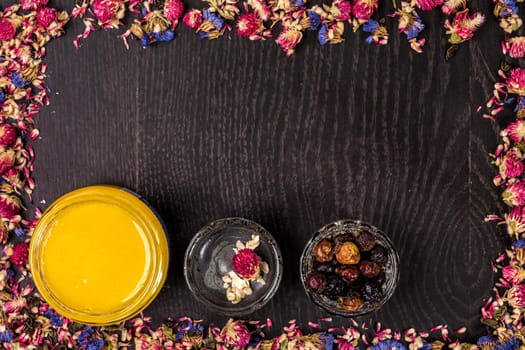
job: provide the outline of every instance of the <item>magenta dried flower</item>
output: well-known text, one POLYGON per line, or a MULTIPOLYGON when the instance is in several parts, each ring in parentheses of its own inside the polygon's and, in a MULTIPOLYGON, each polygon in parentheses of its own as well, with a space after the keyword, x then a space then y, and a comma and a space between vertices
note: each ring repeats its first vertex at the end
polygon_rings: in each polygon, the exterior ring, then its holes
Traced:
POLYGON ((12 23, 11 22, 11 21, 1 16, 0 21, 0 40, 5 41, 6 41, 10 40, 14 38, 16 33, 16 29, 12 23))
POLYGON ((525 307, 525 285, 516 285, 507 290, 506 297, 507 302, 514 308, 521 308, 525 307))
POLYGON ((11 124, 1 124, 0 127, 0 145, 1 147, 5 147, 13 145, 16 141, 18 136, 18 128, 15 126, 11 124))
POLYGON ((48 28, 53 22, 57 21, 58 15, 58 13, 56 9, 48 7, 44 7, 42 8, 41 8, 37 11, 36 20, 38 24, 45 28, 48 28))
POLYGON ((442 5, 444 0, 417 0, 416 2, 418 7, 425 11, 428 11, 433 9, 441 5, 441 3, 442 5))
POLYGON ((266 37, 271 37, 271 32, 265 28, 263 23, 258 14, 254 12, 255 13, 246 13, 240 16, 237 21, 236 29, 236 33, 240 36, 248 37, 251 40, 260 40, 266 37))
POLYGON ((466 8, 466 0, 446 0, 441 7, 442 12, 447 15, 455 14, 456 13, 466 8))
POLYGON ((233 257, 232 261, 232 265, 234 272, 238 274, 240 277, 248 279, 259 273, 260 265, 260 258, 255 251, 251 249, 246 248, 238 251, 233 257))
POLYGON ((509 74, 506 80, 506 84, 508 92, 520 95, 525 95, 525 69, 519 68, 515 68, 510 70, 509 74))
POLYGON ((21 243, 13 246, 13 251, 11 257, 11 262, 16 266, 20 268, 25 266, 27 262, 28 258, 28 254, 29 246, 27 243, 21 243))
POLYGON ((123 0, 93 0, 92 5, 93 12, 95 15, 101 26, 112 25, 117 25, 123 17, 125 12, 125 8, 123 0))
POLYGON ((178 19, 181 18, 184 12, 184 5, 182 1, 180 0, 167 0, 164 5, 163 11, 165 16, 168 21, 174 22, 178 22, 178 19))
POLYGON ((0 218, 10 220, 14 219, 20 212, 21 208, 21 201, 17 196, 13 195, 9 195, 4 193, 0 193, 0 218))
POLYGON ((201 10, 193 9, 189 11, 183 16, 183 23, 188 27, 194 29, 196 29, 201 25, 202 21, 202 14, 201 10))
POLYGON ((334 16, 335 19, 339 21, 348 21, 351 19, 352 7, 351 3, 349 1, 343 0, 335 0, 332 4, 331 12, 334 16))
POLYGON ((291 56, 295 52, 295 48, 302 39, 303 36, 301 32, 296 30, 292 30, 284 29, 276 39, 277 43, 286 54, 287 56, 291 56))
POLYGON ((520 206, 525 205, 525 182, 516 182, 508 185, 502 195, 503 200, 507 205, 512 206, 520 206))
POLYGON ((8 150, 3 149, 5 150, 0 150, 0 175, 4 174, 6 172, 14 166, 16 158, 15 152, 11 149, 6 149, 8 150))
POLYGON ((525 141, 525 121, 519 119, 508 125, 504 132, 510 139, 516 142, 518 142, 525 141))
POLYGON ((500 185, 503 179, 504 180, 521 176, 525 170, 525 166, 522 152, 517 148, 513 147, 506 153, 505 153, 501 159, 496 160, 496 164, 499 168, 499 174, 495 177, 494 181, 496 185, 500 185))
POLYGON ((525 57, 525 36, 517 36, 519 37, 514 37, 510 38, 507 40, 502 42, 502 50, 503 54, 508 54, 510 57, 515 58, 521 58, 525 57))
POLYGON ((457 13, 451 23, 447 18, 444 25, 445 29, 447 29, 446 33, 450 36, 448 40, 450 44, 454 44, 456 45, 462 43, 471 39, 474 34, 485 21, 485 17, 481 13, 477 12, 470 14, 468 9, 466 9, 457 13))
POLYGON ((511 212, 505 215, 505 222, 507 226, 507 230, 508 234, 517 238, 525 231, 525 207, 514 207, 511 212))
POLYGON ((510 264, 512 265, 510 265, 505 266, 502 270, 502 275, 505 280, 515 285, 521 283, 521 282, 525 277, 525 270, 518 266, 510 264))
POLYGON ((369 20, 378 7, 378 0, 355 0, 352 5, 352 14, 361 24, 369 20))
POLYGON ((231 345, 237 348, 243 348, 250 342, 251 334, 247 327, 245 326, 244 321, 239 320, 235 321, 232 319, 230 319, 220 332, 220 337, 223 342, 227 345, 231 345))

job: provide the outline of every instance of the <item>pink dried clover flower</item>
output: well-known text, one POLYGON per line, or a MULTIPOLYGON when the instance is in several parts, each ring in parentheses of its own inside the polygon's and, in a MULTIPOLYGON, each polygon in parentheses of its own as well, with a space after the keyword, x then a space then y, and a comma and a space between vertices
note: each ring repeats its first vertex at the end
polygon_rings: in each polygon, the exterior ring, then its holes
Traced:
POLYGON ((260 265, 261 259, 254 250, 247 248, 238 251, 233 257, 232 261, 232 265, 234 272, 241 277, 247 279, 249 279, 259 274, 260 269, 260 265))
POLYGON ((4 17, 0 17, 0 40, 2 41, 6 41, 10 40, 14 38, 16 33, 16 29, 12 23, 11 21, 4 17))

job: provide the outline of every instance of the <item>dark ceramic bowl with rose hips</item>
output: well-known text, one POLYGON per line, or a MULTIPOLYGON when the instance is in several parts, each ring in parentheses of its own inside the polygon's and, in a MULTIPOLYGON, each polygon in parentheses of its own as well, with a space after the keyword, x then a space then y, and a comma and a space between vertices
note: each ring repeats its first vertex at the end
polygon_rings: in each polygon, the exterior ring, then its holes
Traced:
POLYGON ((308 295, 316 305, 333 314, 346 317, 352 317, 366 314, 378 310, 393 294, 399 280, 399 257, 390 239, 382 231, 371 225, 355 220, 340 220, 325 226, 315 233, 306 246, 301 257, 301 280, 308 295))

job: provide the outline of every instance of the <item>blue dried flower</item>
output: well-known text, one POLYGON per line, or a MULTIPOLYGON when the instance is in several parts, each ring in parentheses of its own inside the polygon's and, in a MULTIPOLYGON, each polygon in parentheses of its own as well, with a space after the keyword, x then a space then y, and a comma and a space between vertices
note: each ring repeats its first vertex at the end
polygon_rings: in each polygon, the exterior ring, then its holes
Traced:
POLYGON ((14 85, 18 88, 24 88, 27 84, 27 83, 18 72, 14 72, 11 77, 11 80, 14 85))
POLYGON ((150 44, 150 40, 148 35, 146 34, 144 34, 141 38, 141 43, 142 47, 148 47, 150 44))
POLYGON ((517 339, 513 337, 502 344, 497 345, 495 348, 495 350, 516 350, 520 346, 521 342, 517 339))
POLYGON ((213 24, 216 28, 216 29, 220 31, 223 27, 224 25, 224 21, 221 17, 214 13, 208 10, 204 10, 203 13, 203 17, 206 21, 207 20, 213 24))
POLYGON ((170 31, 169 29, 162 32, 153 33, 153 36, 156 41, 163 42, 167 42, 171 41, 175 38, 175 34, 171 29, 170 31))
POLYGON ((146 8, 144 6, 143 8, 142 6, 141 11, 142 16, 146 16, 148 12, 146 8))
POLYGON ((2 91, 0 91, 0 103, 1 103, 5 102, 6 98, 5 93, 2 91))
POLYGON ((333 335, 329 333, 325 332, 320 335, 320 340, 323 341, 323 349, 326 350, 332 350, 334 346, 334 342, 335 338, 334 335, 333 335))
POLYGON ((86 326, 83 331, 82 331, 78 337, 77 342, 82 346, 86 345, 88 343, 88 339, 94 332, 93 328, 90 326, 86 326))
POLYGON ((328 28, 327 24, 323 24, 319 30, 318 35, 318 40, 321 45, 325 45, 328 41, 328 28))
POLYGON ((406 350, 406 348, 403 344, 398 341, 389 339, 381 341, 378 344, 370 346, 369 350, 406 350))
POLYGON ((407 32, 407 39, 409 40, 413 38, 416 38, 419 34, 425 27, 424 22, 423 24, 421 18, 416 18, 415 22, 411 25, 407 32))
POLYGON ((366 22, 363 26, 363 31, 371 33, 375 33, 379 25, 379 24, 376 20, 370 19, 370 20, 366 22))
POLYGON ((0 333, 0 342, 11 342, 13 338, 13 333, 11 330, 7 329, 5 331, 1 332, 0 333))
POLYGON ((202 334, 204 329, 202 325, 200 324, 196 324, 190 321, 185 320, 181 324, 179 330, 176 337, 176 340, 181 340, 184 336, 186 334, 192 332, 198 332, 202 334))
POLYGON ((525 108, 525 97, 523 96, 519 96, 517 103, 514 109, 514 112, 516 112, 520 110, 525 108))
POLYGON ((14 231, 16 235, 16 236, 21 237, 25 235, 25 230, 19 227, 17 227, 17 229, 16 227, 14 231))
POLYGON ((514 242, 513 241, 512 247, 516 249, 523 248, 525 248, 525 238, 521 238, 523 239, 518 240, 514 242))
POLYGON ((44 314, 50 321, 51 324, 55 327, 61 327, 63 326, 63 322, 62 317, 55 312, 51 309, 48 309, 44 314))
POLYGON ((86 350, 100 350, 103 348, 104 344, 104 340, 100 339, 95 339, 90 341, 89 341, 86 347, 86 350))
POLYGON ((304 0, 292 0, 292 1, 297 7, 301 7, 304 6, 305 2, 304 0))
POLYGON ((199 38, 202 39, 207 39, 209 35, 207 32, 202 32, 202 31, 197 34, 199 34, 199 38))
POLYGON ((321 18, 318 14, 311 10, 308 10, 307 13, 310 24, 310 30, 317 30, 321 23, 321 18))

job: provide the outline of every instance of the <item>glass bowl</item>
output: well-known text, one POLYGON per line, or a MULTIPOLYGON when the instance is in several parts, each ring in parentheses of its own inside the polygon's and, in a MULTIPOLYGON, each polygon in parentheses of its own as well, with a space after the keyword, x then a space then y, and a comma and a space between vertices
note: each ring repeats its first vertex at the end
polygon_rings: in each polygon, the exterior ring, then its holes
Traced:
POLYGON ((184 275, 188 286, 194 297, 212 310, 216 312, 230 316, 238 316, 250 313, 261 308, 273 297, 279 286, 282 276, 282 258, 280 250, 275 240, 267 230, 255 222, 242 218, 226 218, 214 221, 201 228, 191 241, 186 251, 184 259, 184 275), (232 270, 232 261, 237 240, 245 243, 250 240, 253 234, 259 235, 260 244, 255 250, 262 260, 268 263, 270 272, 262 275, 265 281, 264 285, 257 282, 251 282, 253 293, 247 296, 235 305, 227 299, 222 277, 232 270))
MULTIPOLYGON (((314 304, 328 312, 337 315, 345 317, 353 317, 363 315, 378 310, 393 294, 399 280, 399 257, 390 239, 381 231, 377 228, 373 226, 358 220, 339 220, 323 227, 314 234, 307 244, 302 254, 300 264, 300 275, 303 286, 307 294, 314 304), (374 302, 369 301, 365 301, 357 310, 351 311, 344 308, 339 304, 338 300, 331 299, 321 293, 319 294, 310 289, 307 284, 307 277, 309 273, 314 272, 319 264, 314 256, 314 249, 321 240, 326 239, 333 241, 336 239, 354 241, 360 232, 366 232, 370 232, 377 242, 375 244, 383 247, 385 251, 386 261, 382 265, 381 279, 385 280, 381 283, 382 297, 374 302)), ((354 291, 360 292, 359 288, 362 287, 365 279, 360 271, 359 281, 352 285, 345 284, 344 291, 348 295, 354 291)), ((368 260, 370 256, 370 252, 361 252, 361 261, 368 260)))

